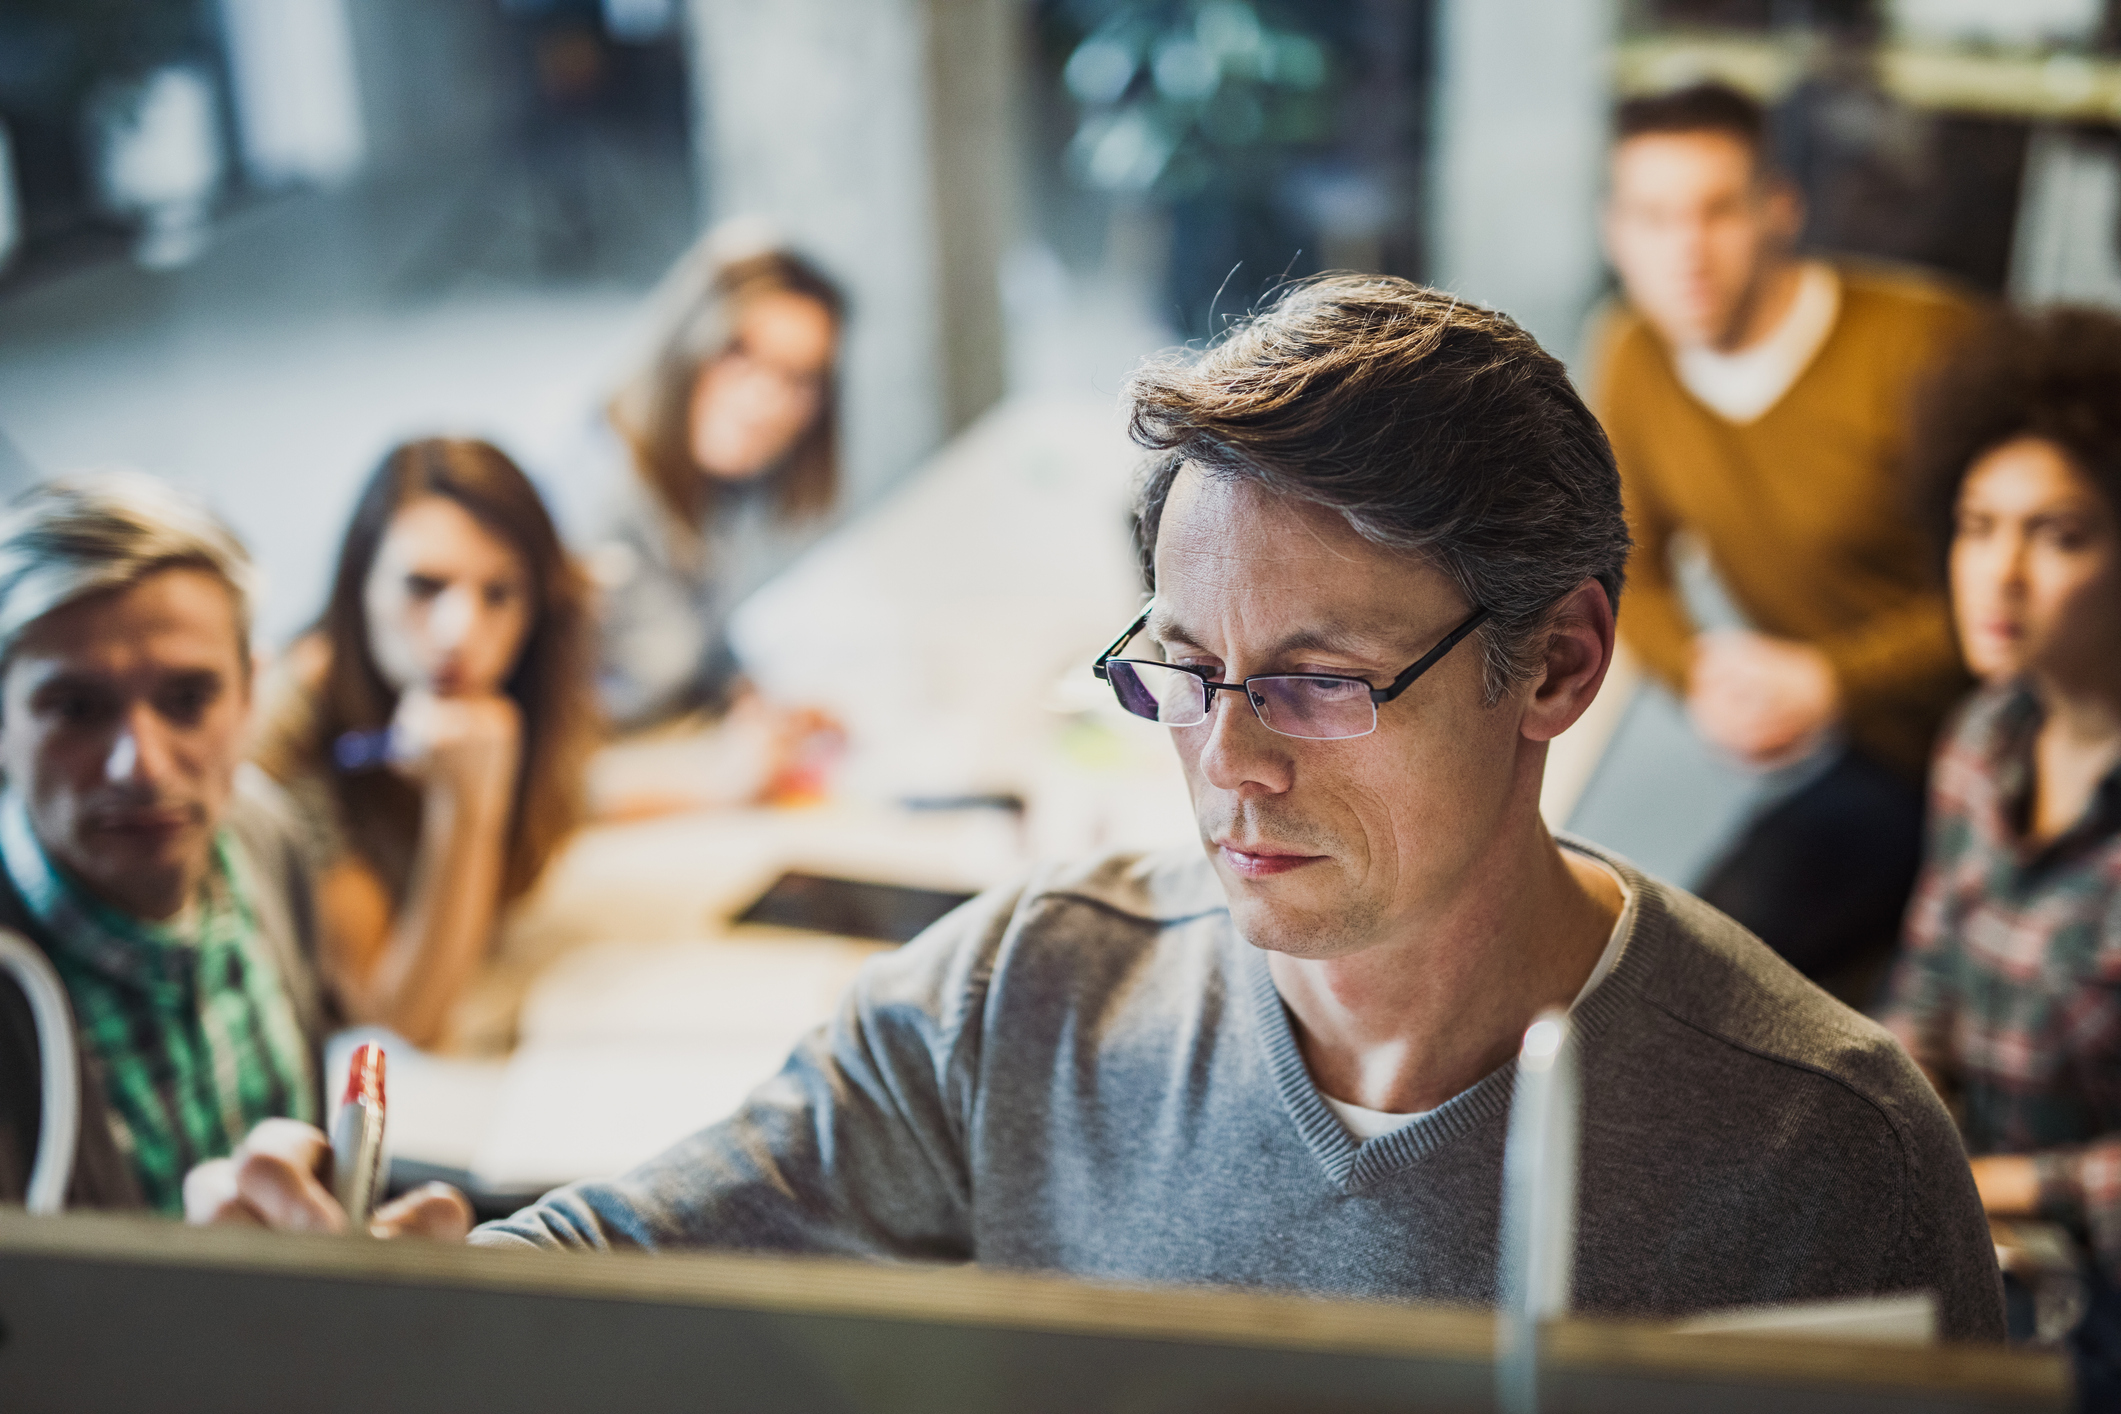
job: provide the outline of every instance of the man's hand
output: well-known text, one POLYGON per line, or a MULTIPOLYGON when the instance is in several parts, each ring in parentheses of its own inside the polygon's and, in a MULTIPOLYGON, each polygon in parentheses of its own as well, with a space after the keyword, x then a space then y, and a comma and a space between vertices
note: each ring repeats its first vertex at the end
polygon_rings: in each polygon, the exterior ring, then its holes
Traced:
MULTIPOLYGON (((275 1230, 338 1233, 348 1230, 348 1216, 321 1179, 331 1160, 329 1141, 321 1130, 292 1120, 272 1119, 258 1124, 229 1158, 204 1162, 190 1171, 184 1182, 185 1216, 189 1223, 257 1226, 275 1230)), ((376 1210, 369 1229, 377 1237, 419 1236, 441 1241, 462 1241, 473 1223, 470 1205, 462 1194, 447 1184, 427 1184, 376 1210)))
POLYGON ((1840 690, 1831 663, 1816 647, 1743 630, 1719 630, 1696 637, 1688 682, 1687 709, 1698 732, 1713 745, 1763 770, 1805 756, 1841 714, 1840 690))
POLYGON ((1980 1157, 1970 1161, 1983 1209, 1992 1217, 2032 1217, 2038 1215, 2040 1208, 2040 1183, 2036 1165, 2029 1156, 2005 1154, 1980 1157))

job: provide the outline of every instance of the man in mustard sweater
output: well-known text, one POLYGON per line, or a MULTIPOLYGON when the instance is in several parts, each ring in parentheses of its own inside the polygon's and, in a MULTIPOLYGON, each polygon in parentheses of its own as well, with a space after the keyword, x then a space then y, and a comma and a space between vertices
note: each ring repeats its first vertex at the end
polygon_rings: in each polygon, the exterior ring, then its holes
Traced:
POLYGON ((1897 468, 1915 384, 1971 316, 1962 300, 1923 280, 1796 257, 1801 198, 1769 164, 1763 111, 1749 97, 1717 84, 1626 102, 1618 113, 1605 234, 1627 301, 1601 334, 1597 402, 1618 458, 1636 552, 1622 631, 1633 648, 1684 700, 1695 729, 1718 751, 1761 770, 1785 768, 1792 787, 1754 820, 1699 891, 1812 975, 1829 974, 1894 940, 1919 859, 1923 776, 1933 732, 1964 684, 1943 599, 1929 572, 1929 551, 1903 500, 1897 468), (1670 556, 1682 531, 1704 550, 1746 626, 1699 630, 1682 600, 1670 556))

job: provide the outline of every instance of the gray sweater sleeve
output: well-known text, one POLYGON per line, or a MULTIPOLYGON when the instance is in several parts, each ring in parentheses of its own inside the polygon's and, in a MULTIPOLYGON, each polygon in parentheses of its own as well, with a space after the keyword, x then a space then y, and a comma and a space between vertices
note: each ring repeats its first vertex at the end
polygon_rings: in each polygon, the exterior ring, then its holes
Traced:
POLYGON ((973 1111, 985 989, 1019 894, 1001 890, 968 903, 908 945, 867 963, 829 1023, 802 1042, 779 1074, 753 1092, 735 1115, 694 1135, 620 1178, 569 1185, 510 1218, 476 1229, 472 1242, 564 1248, 719 1248, 958 1261, 971 1258, 967 1133, 973 1111))
POLYGON ((1994 1245, 1963 1146, 1942 1105, 1908 1062, 1908 1092, 1926 1112, 1902 1128, 1909 1174, 1895 1262, 1898 1270, 1880 1285, 1882 1292, 1928 1290, 1936 1294, 1939 1336, 1946 1341, 2002 1342, 2006 1333, 2004 1295, 1994 1245))

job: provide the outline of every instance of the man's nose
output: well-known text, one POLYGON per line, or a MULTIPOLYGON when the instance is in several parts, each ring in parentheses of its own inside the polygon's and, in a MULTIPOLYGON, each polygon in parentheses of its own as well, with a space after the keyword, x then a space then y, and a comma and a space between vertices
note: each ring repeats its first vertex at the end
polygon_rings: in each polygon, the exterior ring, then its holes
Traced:
POLYGON ((166 778, 170 759, 169 746, 163 726, 151 708, 142 704, 131 709, 124 719, 106 757, 105 778, 111 784, 155 784, 166 778))
POLYGON ((1237 791, 1249 785, 1273 794, 1288 790, 1292 766, 1283 738, 1268 730, 1253 711, 1247 693, 1215 693, 1208 720, 1194 729, 1206 733, 1199 759, 1204 778, 1218 789, 1237 791))

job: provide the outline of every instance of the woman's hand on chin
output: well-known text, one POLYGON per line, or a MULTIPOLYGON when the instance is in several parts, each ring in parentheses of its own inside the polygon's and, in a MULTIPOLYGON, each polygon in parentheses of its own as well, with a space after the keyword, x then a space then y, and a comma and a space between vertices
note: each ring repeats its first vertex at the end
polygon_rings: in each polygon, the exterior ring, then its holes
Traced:
POLYGON ((522 731, 521 712, 513 700, 502 694, 442 697, 422 688, 411 688, 402 694, 392 725, 392 768, 405 778, 430 789, 442 791, 461 804, 505 807, 512 799, 520 766, 522 731))

